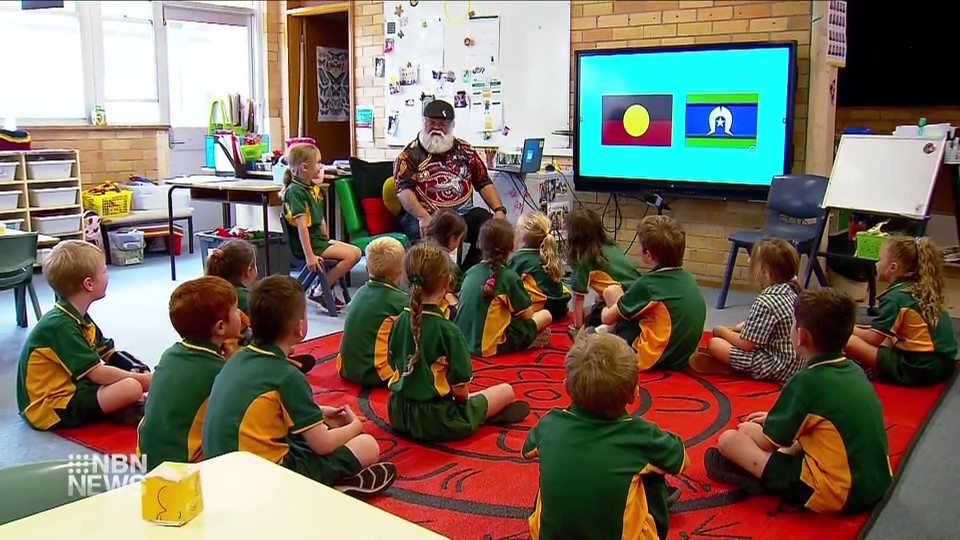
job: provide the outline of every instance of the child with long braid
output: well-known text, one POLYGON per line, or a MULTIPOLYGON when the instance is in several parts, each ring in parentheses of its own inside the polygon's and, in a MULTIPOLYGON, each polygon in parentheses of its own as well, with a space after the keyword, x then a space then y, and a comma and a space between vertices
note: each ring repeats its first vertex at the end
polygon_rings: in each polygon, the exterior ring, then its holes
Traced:
POLYGON ((487 222, 481 227, 478 242, 483 258, 480 264, 473 266, 465 273, 460 298, 460 303, 455 322, 463 332, 473 354, 485 357, 545 346, 550 340, 549 324, 553 321, 550 312, 545 309, 535 310, 531 298, 518 274, 507 265, 515 240, 514 229, 508 221, 495 219, 487 222))
POLYGON ((509 265, 520 277, 526 290, 530 296, 535 311, 542 309, 548 310, 555 321, 568 315, 571 293, 561 280, 561 266, 557 240, 550 233, 550 220, 542 212, 525 213, 518 219, 517 228, 521 246, 509 259, 509 265))
POLYGON ((397 368, 389 383, 391 393, 386 406, 390 423, 397 435, 420 441, 451 441, 465 438, 472 434, 484 423, 513 423, 522 421, 530 412, 529 403, 515 400, 514 391, 509 384, 501 383, 471 395, 468 386, 473 376, 471 358, 464 336, 453 322, 445 318, 437 303, 449 288, 454 277, 448 255, 437 245, 426 242, 416 244, 407 252, 404 262, 405 272, 410 288, 410 302, 393 325, 388 341, 390 361, 397 368))
POLYGON ((955 369, 958 347, 949 314, 944 310, 944 287, 939 250, 928 237, 895 236, 884 241, 876 267, 879 279, 890 282, 889 288, 879 296, 878 315, 869 326, 856 326, 844 352, 850 358, 865 366, 869 376, 887 382, 904 385, 925 385, 947 380, 955 369))

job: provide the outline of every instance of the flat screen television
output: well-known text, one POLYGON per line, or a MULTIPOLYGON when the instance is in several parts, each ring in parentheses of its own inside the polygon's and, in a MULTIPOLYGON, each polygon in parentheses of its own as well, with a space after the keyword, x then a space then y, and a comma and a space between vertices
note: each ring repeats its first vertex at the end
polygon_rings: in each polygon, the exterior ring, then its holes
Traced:
POLYGON ((662 194, 763 200, 774 176, 789 173, 792 160, 793 106, 796 81, 796 41, 576 51, 575 57, 574 130, 573 164, 577 191, 636 193, 649 191, 662 194))

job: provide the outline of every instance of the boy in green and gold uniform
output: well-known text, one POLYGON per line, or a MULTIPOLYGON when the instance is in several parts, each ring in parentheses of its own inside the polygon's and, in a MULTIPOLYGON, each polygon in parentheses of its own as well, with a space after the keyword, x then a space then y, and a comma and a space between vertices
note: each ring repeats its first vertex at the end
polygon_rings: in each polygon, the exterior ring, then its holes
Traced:
POLYGON ((108 279, 103 253, 95 245, 79 240, 62 241, 54 248, 44 264, 43 274, 59 299, 54 308, 46 313, 28 335, 22 347, 17 374, 17 402, 21 417, 32 427, 39 430, 48 430, 55 427, 75 427, 110 417, 123 423, 137 423, 142 417, 142 411, 137 404, 150 385, 151 375, 145 365, 126 353, 114 349, 113 340, 105 338, 87 312, 91 304, 105 297, 108 279))
POLYGON ((706 322, 706 304, 698 285, 690 272, 682 268, 685 249, 685 233, 679 224, 668 216, 650 216, 641 221, 638 230, 638 241, 643 262, 654 266, 653 270, 638 279, 624 291, 618 287, 610 287, 603 294, 607 306, 602 313, 603 331, 611 331, 626 340, 636 352, 641 372, 652 368, 669 369, 682 369, 686 366, 691 355, 696 352, 706 322))
POLYGON ((717 481, 739 485, 749 492, 769 491, 778 494, 788 503, 820 513, 858 512, 871 507, 883 498, 893 479, 888 454, 888 442, 881 404, 875 390, 860 367, 843 356, 842 350, 853 330, 856 318, 856 304, 848 295, 835 289, 827 288, 800 293, 795 306, 792 338, 798 351, 806 360, 806 367, 789 379, 770 411, 753 413, 735 429, 721 433, 717 448, 707 449, 705 464, 708 475, 717 481))
POLYGON ((566 356, 566 389, 573 404, 567 409, 555 408, 548 412, 529 433, 522 449, 523 457, 539 459, 540 480, 534 512, 528 520, 533 540, 548 540, 562 538, 599 538, 666 539, 668 530, 668 492, 664 474, 680 474, 686 468, 688 460, 681 438, 675 434, 661 430, 656 424, 628 413, 625 408, 638 398, 637 379, 639 370, 633 353, 623 340, 605 333, 581 333, 566 356))
POLYGON ((377 463, 380 448, 373 437, 362 432, 361 422, 348 407, 323 407, 314 402, 312 390, 297 362, 289 358, 292 349, 307 333, 306 302, 299 281, 288 276, 273 275, 259 281, 250 291, 249 308, 254 342, 231 357, 217 377, 211 392, 203 425, 202 446, 205 459, 236 451, 247 451, 344 492, 360 495, 374 495, 386 490, 396 478, 396 469, 391 463, 377 463))
POLYGON ((398 240, 390 237, 383 237, 371 241, 366 248, 366 266, 370 280, 355 293, 347 314, 336 363, 338 373, 344 379, 368 387, 385 386, 394 374, 393 366, 389 363, 388 338, 393 324, 408 302, 409 296, 397 286, 402 270, 404 248, 398 240))
POLYGON ((171 323, 182 339, 164 352, 155 370, 150 397, 146 407, 144 418, 138 428, 137 454, 145 456, 150 470, 167 461, 183 463, 199 461, 203 458, 201 444, 202 428, 208 399, 215 379, 226 361, 221 353, 223 343, 239 333, 241 324, 236 291, 227 280, 214 276, 205 276, 182 284, 175 289, 169 300, 169 315, 171 323))

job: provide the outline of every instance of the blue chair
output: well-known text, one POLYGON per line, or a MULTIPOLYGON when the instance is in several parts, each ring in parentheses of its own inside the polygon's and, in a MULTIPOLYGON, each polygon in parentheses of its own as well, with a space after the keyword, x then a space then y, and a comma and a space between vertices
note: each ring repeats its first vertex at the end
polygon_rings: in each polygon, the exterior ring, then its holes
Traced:
POLYGON ((38 233, 34 232, 26 233, 14 233, 0 235, 0 290, 14 289, 16 317, 18 326, 24 328, 28 327, 26 298, 29 293, 34 312, 38 321, 42 315, 37 295, 32 281, 34 273, 33 266, 36 261, 38 233))
MULTIPOLYGON (((283 226, 284 242, 287 247, 293 265, 300 268, 297 278, 306 293, 315 283, 320 287, 328 313, 331 317, 338 317, 339 313, 336 307, 331 285, 327 281, 325 272, 313 272, 306 266, 306 262, 293 252, 291 241, 291 229, 285 217, 281 216, 281 222, 283 226)), ((349 303, 351 299, 345 275, 338 280, 345 302, 349 303)), ((339 260, 324 257, 324 266, 327 271, 337 265, 339 260)))
POLYGON ((14 521, 82 499, 86 496, 105 491, 107 487, 100 484, 95 488, 91 485, 87 494, 73 493, 68 489, 70 478, 73 474, 73 464, 66 460, 29 463, 0 468, 0 500, 5 501, 0 507, 0 525, 14 521))
POLYGON ((820 275, 822 271, 816 263, 816 253, 826 220, 826 209, 821 207, 829 178, 817 175, 798 174, 776 176, 772 181, 767 200, 768 215, 766 224, 760 231, 737 231, 730 236, 731 247, 716 308, 724 309, 731 279, 739 249, 744 249, 749 253, 755 243, 766 237, 774 237, 783 239, 791 243, 797 250, 800 255, 807 255, 808 261, 800 283, 808 283, 811 272, 816 271, 821 282, 825 282, 825 277, 820 275))

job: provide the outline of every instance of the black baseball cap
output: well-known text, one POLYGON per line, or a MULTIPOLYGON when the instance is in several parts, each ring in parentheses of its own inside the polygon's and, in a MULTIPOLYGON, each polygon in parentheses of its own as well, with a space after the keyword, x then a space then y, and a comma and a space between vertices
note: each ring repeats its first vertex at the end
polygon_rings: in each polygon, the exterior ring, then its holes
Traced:
POLYGON ((442 100, 434 100, 426 105, 423 110, 423 118, 444 119, 453 120, 455 116, 454 109, 450 103, 442 100))

